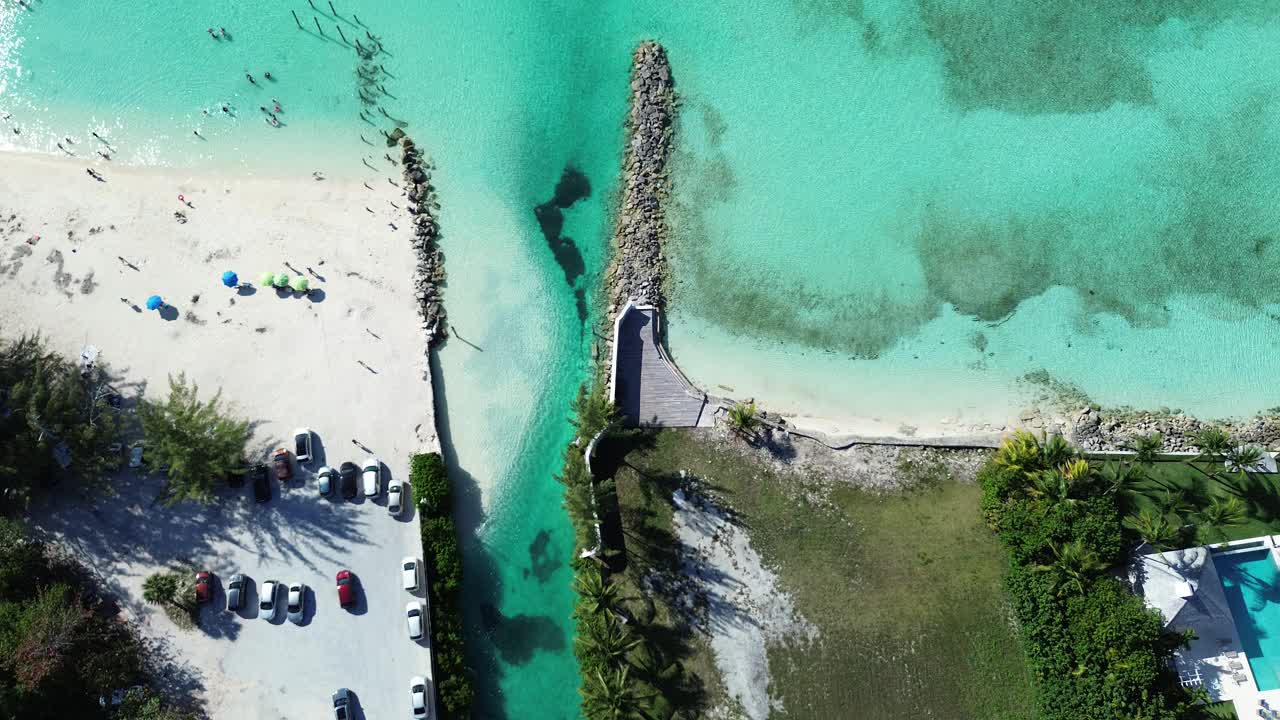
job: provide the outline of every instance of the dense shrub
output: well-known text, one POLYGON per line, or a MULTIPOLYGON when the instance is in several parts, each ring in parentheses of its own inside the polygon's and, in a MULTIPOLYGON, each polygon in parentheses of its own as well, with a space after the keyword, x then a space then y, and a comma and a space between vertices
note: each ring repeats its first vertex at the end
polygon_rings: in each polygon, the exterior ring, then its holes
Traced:
POLYGON ((1117 718, 1172 720, 1186 714, 1193 698, 1180 687, 1168 664, 1172 651, 1185 640, 1164 630, 1162 616, 1146 607, 1124 584, 1101 570, 1122 560, 1124 547, 1116 498, 1075 451, 1058 442, 1042 444, 1026 432, 1011 436, 978 476, 983 488, 982 513, 1009 551, 1011 566, 1004 583, 1017 617, 1032 670, 1037 677, 1041 717, 1045 720, 1113 720, 1117 718))
POLYGON ((456 527, 452 518, 451 497, 446 468, 438 453, 412 455, 410 466, 410 482, 414 501, 418 508, 424 562, 429 588, 433 654, 436 670, 436 691, 445 716, 451 718, 468 718, 474 692, 464 653, 463 628, 459 595, 462 581, 462 564, 456 527))

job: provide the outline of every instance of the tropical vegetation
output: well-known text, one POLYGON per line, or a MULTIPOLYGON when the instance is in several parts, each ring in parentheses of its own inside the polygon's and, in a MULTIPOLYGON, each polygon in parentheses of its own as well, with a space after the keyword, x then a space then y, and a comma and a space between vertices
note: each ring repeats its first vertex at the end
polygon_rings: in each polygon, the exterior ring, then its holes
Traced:
MULTIPOLYGON (((1118 717, 1167 720, 1183 717, 1200 697, 1182 688, 1169 666, 1172 652, 1188 638, 1164 631, 1163 619, 1106 569, 1120 565, 1131 542, 1124 530, 1124 512, 1133 506, 1134 487, 1151 483, 1129 463, 1102 471, 1056 435, 1043 442, 1025 431, 1010 436, 980 472, 983 517, 1007 548, 1010 564, 1004 584, 1017 616, 1029 661, 1039 685, 1039 709, 1044 720, 1110 720, 1118 717)), ((1162 540, 1169 534, 1156 515, 1130 517, 1129 525, 1149 540, 1162 540)))
POLYGON ((423 557, 429 588, 433 658, 436 669, 436 690, 445 718, 468 718, 474 695, 473 683, 464 657, 462 609, 460 602, 462 567, 456 528, 452 516, 452 495, 445 463, 438 453, 413 454, 410 461, 410 481, 413 499, 418 508, 423 557))
MULTIPOLYGON (((132 626, 117 619, 115 606, 97 594, 85 568, 30 536, 21 522, 0 517, 0 715, 11 720, 60 720, 67 717, 100 717, 99 695, 143 682, 147 673, 145 648, 132 626)), ((118 717, 159 720, 175 720, 186 716, 166 706, 162 699, 151 695, 145 701, 147 713, 122 714, 118 717)))
POLYGON ((162 403, 143 398, 138 405, 138 414, 146 444, 144 461, 150 470, 162 470, 167 480, 160 500, 169 505, 188 500, 207 502, 211 500, 218 479, 243 466, 246 445, 250 432, 250 422, 230 415, 223 406, 220 391, 207 400, 200 400, 198 385, 188 382, 183 374, 169 377, 169 395, 162 403))
POLYGON ((12 341, 0 341, 0 514, 23 512, 37 489, 67 478, 99 486, 104 484, 107 473, 117 467, 121 461, 120 452, 111 450, 120 430, 119 417, 109 401, 112 395, 99 370, 85 370, 50 349, 41 337, 29 334, 12 341))
POLYGON ((573 404, 575 436, 564 452, 564 466, 558 478, 565 487, 565 506, 575 530, 575 549, 572 564, 575 575, 573 587, 578 596, 573 616, 578 625, 574 648, 582 676, 581 711, 588 720, 625 720, 633 718, 669 717, 673 710, 654 686, 643 678, 651 670, 656 653, 634 628, 638 620, 623 613, 617 588, 606 562, 612 550, 603 546, 599 532, 601 509, 615 502, 613 481, 593 478, 584 454, 593 441, 616 428, 618 412, 606 396, 601 382, 590 389, 583 384, 573 404))

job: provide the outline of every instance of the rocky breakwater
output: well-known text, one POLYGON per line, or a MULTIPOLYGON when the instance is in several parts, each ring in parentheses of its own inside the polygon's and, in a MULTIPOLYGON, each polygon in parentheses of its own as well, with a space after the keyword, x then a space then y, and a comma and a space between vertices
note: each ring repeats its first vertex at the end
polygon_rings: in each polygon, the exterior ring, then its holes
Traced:
POLYGON ((388 135, 388 145, 400 147, 405 192, 407 199, 406 211, 411 215, 412 243, 416 257, 414 280, 415 295, 418 301, 419 313, 429 349, 436 340, 445 335, 445 318, 441 286, 445 277, 442 255, 438 247, 439 227, 436 216, 440 208, 430 176, 431 164, 423 159, 421 152, 403 130, 398 128, 388 135))
POLYGON ((1196 452, 1195 436, 1206 427, 1219 427, 1241 444, 1262 446, 1267 449, 1280 449, 1280 417, 1261 416, 1245 420, 1234 420, 1207 422, 1177 412, 1114 411, 1108 412, 1085 406, 1078 412, 1067 438, 1087 450, 1126 450, 1134 438, 1159 433, 1162 437, 1163 451, 1168 452, 1196 452))
POLYGON ((626 121, 626 138, 621 184, 621 194, 613 236, 614 252, 605 279, 606 300, 609 306, 607 322, 629 300, 645 305, 662 306, 665 263, 662 249, 668 233, 663 209, 671 188, 667 165, 673 144, 673 125, 676 103, 674 85, 665 49, 655 41, 645 41, 634 50, 630 87, 630 106, 626 121))

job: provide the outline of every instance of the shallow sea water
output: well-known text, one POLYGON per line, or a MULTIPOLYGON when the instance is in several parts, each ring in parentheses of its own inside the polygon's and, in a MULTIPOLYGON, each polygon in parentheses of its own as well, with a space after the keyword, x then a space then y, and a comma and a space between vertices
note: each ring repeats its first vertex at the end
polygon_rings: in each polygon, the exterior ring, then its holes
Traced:
POLYGON ((376 127, 360 120, 354 54, 334 37, 362 38, 352 11, 386 44, 384 106, 438 162, 450 319, 458 336, 440 354, 452 461, 461 471, 463 523, 477 532, 467 550, 469 627, 485 717, 566 718, 578 714, 567 560, 571 539, 554 476, 567 435, 567 405, 586 370, 593 339, 576 308, 598 280, 619 158, 629 49, 641 38, 658 37, 667 46, 682 99, 674 191, 670 344, 683 369, 698 381, 787 410, 912 422, 943 418, 999 422, 1025 402, 1020 376, 1040 369, 1101 401, 1233 416, 1280 404, 1280 354, 1269 351, 1280 323, 1280 283, 1275 282, 1280 146, 1276 93, 1280 24, 1274 3, 1200 0, 1142 3, 921 0, 741 0, 716 3, 509 1, 335 3, 344 20, 309 11, 305 3, 189 2, 143 12, 126 0, 74 3, 34 0, 34 12, 0 7, 0 106, 23 131, 0 127, 0 144, 51 152, 65 134, 84 147, 91 129, 113 139, 118 161, 292 176, 318 171, 378 179, 359 159, 381 166, 376 127), (532 212, 551 197, 567 165, 584 174, 591 194, 566 209, 554 253, 532 212), (257 107, 280 99, 287 128, 270 128, 257 107), (268 87, 249 85, 244 72, 276 76, 268 87), (225 26, 233 40, 212 41, 203 30, 225 26))

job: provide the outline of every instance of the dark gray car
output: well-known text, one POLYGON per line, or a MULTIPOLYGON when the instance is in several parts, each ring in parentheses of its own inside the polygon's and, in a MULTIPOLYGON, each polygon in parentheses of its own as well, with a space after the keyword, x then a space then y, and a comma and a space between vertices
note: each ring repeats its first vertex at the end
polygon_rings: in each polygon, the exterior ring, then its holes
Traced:
POLYGON ((334 711, 334 717, 338 720, 348 720, 352 717, 351 712, 351 703, 350 692, 345 688, 340 688, 332 696, 334 711))
POLYGON ((246 581, 245 577, 241 574, 234 574, 230 578, 227 590, 227 609, 230 611, 237 611, 241 609, 243 605, 243 598, 246 581))

